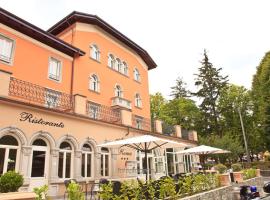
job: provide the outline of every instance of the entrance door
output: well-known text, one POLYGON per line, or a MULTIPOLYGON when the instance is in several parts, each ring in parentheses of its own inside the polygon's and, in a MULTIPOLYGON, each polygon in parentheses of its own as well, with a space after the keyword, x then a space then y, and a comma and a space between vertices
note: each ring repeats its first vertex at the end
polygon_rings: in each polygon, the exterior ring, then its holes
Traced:
POLYGON ((30 189, 32 192, 33 188, 42 186, 46 184, 48 184, 48 170, 49 158, 48 147, 43 145, 44 146, 33 146, 32 151, 32 158, 30 176, 31 176, 30 185, 30 189))

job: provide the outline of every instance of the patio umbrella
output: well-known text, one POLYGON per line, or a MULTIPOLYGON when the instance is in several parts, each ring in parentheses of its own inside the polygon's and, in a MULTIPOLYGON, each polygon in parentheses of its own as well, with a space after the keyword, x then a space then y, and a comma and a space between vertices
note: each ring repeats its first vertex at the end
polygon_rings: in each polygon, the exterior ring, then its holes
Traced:
MULTIPOLYGON (((147 153, 157 148, 163 147, 176 146, 180 147, 187 146, 186 144, 170 140, 155 136, 149 135, 142 135, 144 136, 139 136, 127 138, 126 139, 118 140, 97 145, 99 147, 120 147, 118 148, 124 147, 128 147, 133 149, 138 150, 145 153, 145 157, 146 163, 147 163, 147 153)), ((147 164, 146 177, 146 182, 148 179, 148 164, 147 164)))
POLYGON ((175 153, 178 154, 182 154, 191 155, 189 154, 197 155, 214 154, 231 153, 230 151, 225 150, 218 148, 213 147, 204 145, 199 145, 201 146, 198 146, 184 150, 177 152, 175 153))

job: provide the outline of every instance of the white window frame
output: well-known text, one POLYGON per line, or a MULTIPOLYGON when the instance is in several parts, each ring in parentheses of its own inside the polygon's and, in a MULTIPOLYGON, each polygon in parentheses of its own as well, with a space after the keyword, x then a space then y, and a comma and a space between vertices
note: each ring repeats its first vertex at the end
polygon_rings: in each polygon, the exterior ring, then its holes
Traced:
MULTIPOLYGON (((20 159, 19 157, 20 153, 19 151, 20 149, 19 141, 18 143, 18 146, 8 145, 0 145, 0 148, 6 149, 5 150, 4 164, 3 169, 3 174, 7 172, 7 170, 9 159, 8 161, 9 153, 10 149, 14 149, 17 150, 16 155, 15 167, 15 171, 18 171, 19 163, 18 163, 20 159)), ((17 141, 18 141, 16 137, 14 137, 17 141)))
POLYGON ((141 108, 142 106, 142 100, 139 93, 136 93, 135 96, 135 106, 141 108))
POLYGON ((164 149, 157 149, 152 151, 154 151, 154 163, 155 173, 158 174, 166 174, 165 163, 165 157, 166 156, 162 155, 162 151, 164 155, 164 149), (160 171, 157 170, 157 166, 155 165, 159 164, 159 166, 161 162, 161 164, 162 170, 160 171))
POLYGON ((141 77, 138 69, 136 67, 134 70, 134 80, 140 82, 141 82, 141 77))
MULTIPOLYGON (((59 149, 59 154, 62 153, 63 153, 63 173, 62 171, 63 177, 59 177, 59 173, 58 175, 59 179, 64 180, 72 179, 73 177, 73 157, 74 153, 73 150, 73 146, 68 142, 66 143, 69 143, 72 149, 72 150, 59 149), (66 157, 67 153, 71 153, 71 157, 70 176, 69 178, 66 178, 66 157)), ((64 142, 65 142, 67 141, 62 141, 60 145, 64 142)), ((59 158, 58 157, 58 162, 59 162, 59 158)), ((59 163, 58 164, 58 169, 59 167, 59 163)))
POLYGON ((118 58, 116 58, 115 61, 115 70, 121 73, 122 65, 121 60, 118 58))
POLYGON ((92 178, 94 177, 93 172, 94 171, 93 168, 94 167, 93 164, 93 154, 94 156, 93 152, 92 148, 93 149, 91 145, 87 143, 85 143, 91 147, 91 151, 88 151, 82 150, 82 154, 84 154, 84 160, 85 158, 84 164, 85 166, 84 171, 84 175, 86 175, 82 178, 92 178), (87 176, 87 163, 88 165, 87 160, 87 156, 90 155, 91 157, 90 164, 91 168, 90 172, 90 176, 87 176))
POLYGON ((115 59, 113 55, 111 54, 109 54, 108 57, 108 67, 112 69, 114 69, 115 63, 115 59))
POLYGON ((100 161, 100 165, 100 173, 101 177, 109 177, 110 175, 110 152, 108 148, 105 149, 108 149, 108 152, 105 152, 101 150, 101 160, 103 160, 103 169, 101 169, 102 168, 101 163, 100 161), (107 165, 108 163, 108 174, 107 176, 105 175, 106 167, 105 168, 106 164, 106 156, 108 156, 107 165), (103 174, 101 173, 102 171, 103 170, 103 174))
POLYGON ((10 53, 9 59, 4 59, 3 57, 5 56, 1 55, 0 56, 0 62, 7 65, 13 65, 15 50, 15 40, 2 34, 0 34, 0 39, 7 40, 5 41, 9 41, 13 44, 12 45, 10 53))
POLYGON ((92 44, 90 47, 90 57, 95 60, 99 62, 100 62, 100 52, 99 48, 96 44, 92 44))
POLYGON ((99 78, 96 74, 92 74, 89 79, 90 79, 89 82, 90 82, 89 85, 89 89, 92 91, 96 92, 100 92, 100 83, 99 78))
POLYGON ((127 76, 128 76, 128 66, 126 62, 124 61, 123 60, 122 67, 122 73, 127 76))
POLYGON ((135 116, 135 120, 136 124, 135 124, 137 129, 142 129, 143 127, 143 123, 142 125, 143 121, 143 118, 139 117, 140 116, 135 116))
POLYGON ((48 79, 58 82, 61 82, 62 80, 62 62, 61 60, 54 57, 49 57, 48 75, 48 79), (57 70, 59 74, 53 75, 55 74, 50 73, 52 72, 51 67, 52 67, 51 64, 52 61, 56 61, 59 65, 58 66, 58 70, 57 70))
POLYGON ((115 87, 115 97, 123 98, 123 92, 122 88, 118 83, 115 87))

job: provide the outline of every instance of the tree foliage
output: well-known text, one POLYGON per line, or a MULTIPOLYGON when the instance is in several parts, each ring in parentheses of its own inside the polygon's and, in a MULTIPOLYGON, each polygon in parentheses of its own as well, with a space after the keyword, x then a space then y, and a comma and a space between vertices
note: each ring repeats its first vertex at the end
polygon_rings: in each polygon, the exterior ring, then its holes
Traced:
POLYGON ((195 74, 196 78, 195 81, 195 85, 199 90, 192 94, 201 99, 202 101, 200 107, 202 114, 203 125, 204 125, 200 131, 206 135, 212 133, 222 135, 219 124, 219 119, 220 113, 217 107, 217 102, 221 92, 227 85, 228 80, 228 76, 222 76, 221 73, 222 68, 215 68, 209 60, 208 56, 205 49, 204 53, 203 58, 201 62, 201 67, 199 67, 199 73, 195 74))
POLYGON ((185 98, 190 96, 190 92, 187 90, 186 85, 186 84, 181 77, 178 77, 176 80, 176 85, 172 87, 171 88, 171 92, 170 96, 171 96, 175 99, 181 98, 185 98))

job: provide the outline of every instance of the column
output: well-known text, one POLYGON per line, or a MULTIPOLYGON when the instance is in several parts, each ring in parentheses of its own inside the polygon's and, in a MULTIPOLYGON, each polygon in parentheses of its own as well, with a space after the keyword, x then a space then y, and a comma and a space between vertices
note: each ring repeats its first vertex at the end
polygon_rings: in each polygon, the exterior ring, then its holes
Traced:
POLYGON ((176 137, 181 138, 182 136, 181 130, 181 126, 179 125, 175 125, 175 127, 176 137))
POLYGON ((74 178, 78 181, 82 180, 83 179, 81 175, 81 171, 82 157, 82 152, 81 150, 77 150, 75 151, 74 162, 74 178))
POLYGON ((51 164, 50 169, 50 180, 48 181, 53 182, 57 182, 59 178, 58 175, 58 170, 59 154, 59 149, 51 149, 51 159, 50 166, 51 164))
POLYGON ((9 94, 9 90, 10 78, 12 73, 11 72, 3 71, 5 70, 0 70, 0 96, 3 97, 7 97, 9 94))
POLYGON ((31 161, 31 157, 32 147, 28 146, 22 146, 22 151, 20 160, 21 160, 20 170, 19 170, 22 175, 23 175, 24 179, 24 184, 29 184, 30 182, 31 173, 30 171, 31 167, 30 165, 31 161))
POLYGON ((77 94, 75 94, 74 97, 74 112, 77 113, 75 114, 86 115, 86 102, 87 104, 86 100, 87 100, 86 96, 81 95, 77 94))
POLYGON ((157 133, 161 133, 162 135, 162 121, 160 120, 156 120, 154 121, 155 129, 156 134, 157 133))
POLYGON ((122 124, 128 126, 132 126, 132 112, 128 110, 124 109, 120 111, 121 113, 121 118, 122 124))

